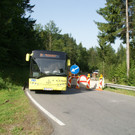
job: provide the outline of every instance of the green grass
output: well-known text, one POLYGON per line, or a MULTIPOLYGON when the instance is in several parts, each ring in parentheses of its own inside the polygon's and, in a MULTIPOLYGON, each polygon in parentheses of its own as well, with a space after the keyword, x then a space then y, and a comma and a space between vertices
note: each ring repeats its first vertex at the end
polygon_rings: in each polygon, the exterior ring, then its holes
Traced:
POLYGON ((112 88, 105 88, 104 90, 113 92, 122 94, 126 95, 135 96, 135 91, 129 90, 120 89, 112 88))
POLYGON ((31 106, 29 101, 24 92, 20 86, 12 86, 12 88, 8 89, 1 89, 0 92, 0 134, 5 135, 21 135, 19 134, 27 135, 29 134, 34 135, 38 135, 42 134, 42 130, 43 130, 42 126, 45 126, 37 123, 41 123, 39 118, 39 114, 36 109, 31 106))
POLYGON ((44 134, 48 135, 51 133, 53 129, 50 123, 38 112, 36 108, 34 108, 25 94, 25 93, 22 89, 22 87, 28 79, 29 72, 29 68, 25 67, 12 67, 8 68, 4 68, 0 70, 0 135, 30 135, 44 135, 44 134))
POLYGON ((0 134, 21 134, 21 133, 25 127, 23 127, 23 122, 25 122, 27 114, 28 113, 29 113, 28 105, 28 101, 24 94, 24 93, 21 89, 21 87, 13 86, 12 89, 8 90, 2 89, 4 90, 0 90, 0 134))

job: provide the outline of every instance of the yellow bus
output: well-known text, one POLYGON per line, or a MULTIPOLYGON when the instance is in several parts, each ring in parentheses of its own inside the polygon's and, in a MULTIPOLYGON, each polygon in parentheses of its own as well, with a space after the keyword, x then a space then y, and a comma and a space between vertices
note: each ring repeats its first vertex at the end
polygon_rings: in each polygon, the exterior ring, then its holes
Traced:
POLYGON ((61 91, 66 91, 67 87, 67 82, 68 66, 70 66, 70 61, 71 60, 67 59, 67 54, 63 52, 54 51, 38 50, 33 50, 31 54, 27 53, 26 56, 26 61, 30 61, 30 74, 29 81, 28 85, 30 90, 39 90, 54 91, 52 90, 61 91))

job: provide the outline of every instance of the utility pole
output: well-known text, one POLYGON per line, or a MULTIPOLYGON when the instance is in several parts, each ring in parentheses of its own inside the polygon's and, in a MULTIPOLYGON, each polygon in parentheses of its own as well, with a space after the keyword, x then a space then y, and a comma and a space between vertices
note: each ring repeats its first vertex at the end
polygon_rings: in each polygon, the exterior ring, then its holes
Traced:
POLYGON ((129 27, 128 14, 128 0, 126 0, 126 55, 127 69, 127 78, 129 78, 130 64, 130 58, 129 45, 129 27))

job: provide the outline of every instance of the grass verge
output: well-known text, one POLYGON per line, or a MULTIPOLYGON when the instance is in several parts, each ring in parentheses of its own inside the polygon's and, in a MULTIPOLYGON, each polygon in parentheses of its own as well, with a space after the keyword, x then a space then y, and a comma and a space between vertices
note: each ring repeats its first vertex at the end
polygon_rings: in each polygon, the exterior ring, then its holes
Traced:
POLYGON ((27 135, 49 135, 53 130, 48 120, 43 117, 42 116, 30 103, 24 92, 20 86, 12 86, 12 88, 8 89, 0 89, 0 134, 5 135, 27 135))
POLYGON ((122 89, 110 88, 106 87, 108 88, 105 88, 104 90, 113 92, 122 94, 126 95, 135 96, 135 91, 127 90, 122 89))

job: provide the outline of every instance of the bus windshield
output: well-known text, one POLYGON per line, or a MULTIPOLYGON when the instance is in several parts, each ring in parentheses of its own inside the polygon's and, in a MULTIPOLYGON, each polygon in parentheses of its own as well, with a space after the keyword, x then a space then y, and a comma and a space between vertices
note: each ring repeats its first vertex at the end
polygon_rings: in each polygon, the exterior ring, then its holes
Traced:
POLYGON ((31 64, 31 71, 32 77, 40 77, 48 75, 54 75, 52 76, 57 75, 59 76, 66 75, 66 68, 65 70, 66 66, 66 60, 56 59, 49 59, 35 58, 37 59, 32 59, 31 64))

